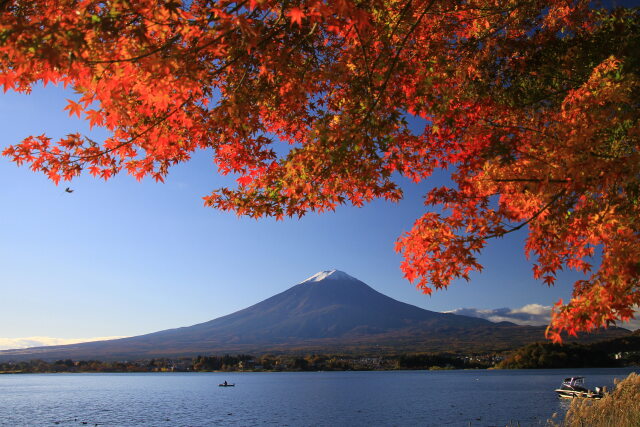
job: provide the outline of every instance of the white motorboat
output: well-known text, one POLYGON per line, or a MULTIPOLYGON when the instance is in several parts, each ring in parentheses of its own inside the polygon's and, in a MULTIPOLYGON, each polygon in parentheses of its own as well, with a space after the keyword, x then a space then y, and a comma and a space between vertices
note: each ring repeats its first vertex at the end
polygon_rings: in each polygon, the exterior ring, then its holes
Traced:
POLYGON ((584 385, 584 377, 570 377, 564 379, 560 388, 555 390, 559 397, 564 398, 580 398, 601 399, 604 395, 603 389, 601 387, 597 387, 593 390, 587 389, 584 385))

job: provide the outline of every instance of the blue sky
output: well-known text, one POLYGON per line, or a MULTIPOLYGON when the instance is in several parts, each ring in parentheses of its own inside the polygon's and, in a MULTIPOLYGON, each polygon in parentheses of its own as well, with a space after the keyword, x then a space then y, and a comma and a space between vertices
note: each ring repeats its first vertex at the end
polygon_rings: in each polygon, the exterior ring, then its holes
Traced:
MULTIPOLYGON (((486 271, 473 275, 471 283, 454 283, 448 291, 434 293, 431 297, 421 294, 403 278, 399 268, 400 256, 393 251, 395 239, 425 211, 421 198, 430 186, 442 184, 442 178, 418 185, 405 183, 406 199, 397 204, 380 201, 358 208, 342 206, 336 212, 279 221, 269 219, 253 220, 203 207, 202 196, 223 185, 233 183, 232 178, 219 176, 208 153, 198 153, 192 161, 172 169, 165 185, 146 180, 140 183, 126 174, 106 182, 87 176, 56 186, 44 177, 0 157, 0 196, 3 206, 0 217, 0 339, 38 336, 62 338, 134 335, 203 322, 241 309, 282 291, 321 270, 340 269, 394 298, 430 310, 517 308, 529 304, 551 305, 559 298, 568 299, 575 274, 561 276, 557 286, 551 289, 532 279, 530 266, 523 253, 524 230, 492 242, 481 257, 486 271), (64 192, 67 185, 74 189, 72 195, 64 192)), ((46 133, 50 138, 89 129, 83 121, 69 118, 63 109, 72 93, 52 86, 35 89, 31 95, 0 94, 0 121, 3 132, 0 147, 19 142, 25 136, 46 133)), ((97 138, 105 135, 95 130, 92 135, 97 138)))

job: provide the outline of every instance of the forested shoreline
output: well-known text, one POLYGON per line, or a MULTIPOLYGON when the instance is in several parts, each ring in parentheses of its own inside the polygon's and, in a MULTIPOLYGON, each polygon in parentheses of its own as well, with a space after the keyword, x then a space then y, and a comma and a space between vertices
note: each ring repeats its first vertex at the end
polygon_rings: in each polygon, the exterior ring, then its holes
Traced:
POLYGON ((636 331, 631 336, 587 344, 567 343, 562 345, 555 343, 546 342, 529 344, 511 353, 496 366, 503 369, 542 369, 565 368, 614 367, 640 365, 640 332, 636 331))
POLYGON ((68 359, 50 362, 39 360, 0 363, 0 373, 64 373, 119 372, 260 372, 302 371, 394 370, 419 369, 485 369, 494 365, 500 356, 492 354, 466 356, 455 354, 438 354, 418 353, 383 356, 365 356, 322 354, 294 355, 269 355, 255 356, 243 354, 235 355, 200 355, 196 357, 142 359, 131 361, 101 361, 97 360, 79 361, 68 359))
POLYGON ((478 354, 444 353, 409 353, 386 355, 320 354, 266 354, 257 356, 246 354, 228 355, 199 355, 195 357, 161 358, 118 361, 90 360, 73 360, 69 359, 53 361, 35 360, 0 363, 0 373, 61 373, 106 372, 249 372, 381 370, 429 370, 452 369, 540 369, 605 367, 618 367, 640 365, 640 333, 636 332, 632 336, 588 344, 567 343, 562 345, 546 342, 533 343, 513 351, 478 354))

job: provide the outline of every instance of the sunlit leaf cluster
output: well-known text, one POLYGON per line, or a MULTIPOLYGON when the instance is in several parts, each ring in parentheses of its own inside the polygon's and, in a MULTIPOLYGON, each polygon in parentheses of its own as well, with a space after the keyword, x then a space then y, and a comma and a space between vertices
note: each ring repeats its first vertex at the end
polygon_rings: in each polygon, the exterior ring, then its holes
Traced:
POLYGON ((629 318, 640 301, 640 189, 639 126, 640 22, 637 9, 598 9, 585 0, 408 0, 181 1, 135 0, 8 0, 0 3, 0 84, 6 90, 28 93, 36 82, 70 85, 79 95, 66 106, 68 112, 110 132, 110 137, 98 142, 76 133, 55 141, 45 135, 31 136, 5 149, 3 155, 56 181, 72 179, 83 171, 105 179, 124 170, 139 179, 148 176, 163 181, 171 166, 188 160, 196 150, 212 150, 219 173, 237 175, 237 187, 217 189, 204 198, 206 205, 254 217, 300 216, 309 211, 328 211, 345 202, 357 206, 377 198, 401 200, 400 175, 421 183, 439 168, 450 170, 453 186, 431 190, 426 196, 425 212, 397 242, 405 276, 427 294, 482 269, 477 257, 489 239, 527 228, 526 252, 533 262, 533 276, 552 286, 560 270, 573 269, 585 273, 585 279, 575 283, 572 301, 557 306, 548 335, 558 341, 560 331, 575 333, 629 318), (425 124, 421 132, 410 131, 408 122, 413 115, 425 124))

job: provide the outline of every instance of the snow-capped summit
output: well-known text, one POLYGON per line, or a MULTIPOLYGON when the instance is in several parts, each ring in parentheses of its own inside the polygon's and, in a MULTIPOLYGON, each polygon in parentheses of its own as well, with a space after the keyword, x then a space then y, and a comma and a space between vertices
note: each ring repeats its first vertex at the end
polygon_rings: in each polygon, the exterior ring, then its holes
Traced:
POLYGON ((344 272, 339 270, 326 270, 317 273, 310 277, 300 283, 314 282, 318 282, 324 280, 356 280, 351 276, 344 272))

